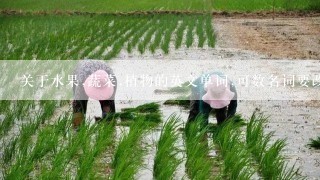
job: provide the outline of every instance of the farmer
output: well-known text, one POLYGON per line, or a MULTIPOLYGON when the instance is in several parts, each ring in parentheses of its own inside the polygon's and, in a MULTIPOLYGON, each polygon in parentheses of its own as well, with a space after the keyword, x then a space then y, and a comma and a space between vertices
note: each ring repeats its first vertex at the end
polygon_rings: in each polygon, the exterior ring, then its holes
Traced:
MULTIPOLYGON (((74 98, 72 105, 73 105, 73 127, 77 129, 81 123, 83 123, 87 108, 88 97, 95 100, 99 100, 101 106, 102 112, 102 119, 105 119, 109 113, 115 113, 115 108, 114 97, 115 97, 117 81, 112 69, 108 66, 106 62, 98 60, 80 60, 75 69, 74 74, 78 82, 78 86, 73 86, 74 98)), ((102 120, 101 118, 95 117, 96 121, 102 120)))
POLYGON ((222 124, 226 119, 234 115, 235 115, 237 106, 237 95, 236 90, 234 85, 226 76, 219 72, 214 72, 212 73, 204 74, 195 80, 193 84, 192 89, 190 103, 190 110, 187 124, 195 120, 198 115, 202 115, 204 119, 203 126, 204 127, 208 126, 208 121, 209 115, 212 109, 215 111, 217 122, 218 125, 222 124))

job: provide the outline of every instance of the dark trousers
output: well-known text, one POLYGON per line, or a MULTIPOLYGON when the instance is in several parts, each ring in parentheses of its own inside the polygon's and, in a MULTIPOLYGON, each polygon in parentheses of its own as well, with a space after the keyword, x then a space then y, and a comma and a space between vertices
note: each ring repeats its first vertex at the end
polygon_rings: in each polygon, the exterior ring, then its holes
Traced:
MULTIPOLYGON (((74 100, 73 103, 73 111, 74 113, 81 112, 84 114, 86 114, 87 108, 87 104, 88 100, 74 100)), ((101 108, 103 111, 103 107, 109 106, 110 107, 110 111, 111 113, 115 113, 115 104, 114 100, 103 100, 99 101, 100 103, 101 108)))
POLYGON ((227 117, 227 107, 226 107, 219 109, 214 109, 210 107, 210 105, 201 100, 191 100, 190 103, 190 110, 189 114, 188 121, 187 123, 191 122, 195 120, 197 116, 202 116, 203 120, 202 126, 205 127, 208 125, 208 121, 210 113, 213 109, 215 112, 217 123, 218 125, 222 124, 227 117))

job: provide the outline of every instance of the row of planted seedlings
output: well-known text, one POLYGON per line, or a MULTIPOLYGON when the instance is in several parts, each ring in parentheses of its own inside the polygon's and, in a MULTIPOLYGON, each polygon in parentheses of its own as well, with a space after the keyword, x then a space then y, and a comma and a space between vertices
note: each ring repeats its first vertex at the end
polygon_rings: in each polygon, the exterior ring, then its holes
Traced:
POLYGON ((21 16, 12 16, 0 17, 3 21, 3 26, 0 27, 0 36, 4 38, 0 38, 0 59, 78 59, 89 58, 110 59, 118 55, 121 49, 125 49, 130 53, 136 48, 141 54, 149 49, 153 54, 156 49, 162 49, 163 53, 168 53, 171 47, 170 42, 176 49, 181 47, 185 43, 187 48, 193 44, 199 47, 203 47, 206 41, 209 47, 214 47, 215 38, 210 15, 182 15, 166 14, 158 15, 103 15, 87 16, 83 15, 75 16, 58 15, 40 16, 31 15, 21 16), (195 39, 198 39, 198 44, 195 44, 195 39))
MULTIPOLYGON (((244 119, 239 115, 234 116, 220 126, 211 126, 204 128, 202 125, 203 121, 200 116, 193 122, 187 125, 185 129, 185 143, 186 161, 185 165, 187 174, 190 179, 250 179, 254 178, 273 179, 305 179, 294 166, 290 167, 281 153, 285 147, 285 140, 279 139, 272 142, 271 139, 273 133, 265 133, 263 129, 268 119, 261 115, 257 116, 253 114, 246 124, 244 119), (208 135, 213 134, 214 147, 208 145, 208 135), (209 151, 213 149, 217 152, 217 157, 210 157, 209 151)), ((157 151, 156 153, 153 172, 156 179, 166 179, 174 176, 179 164, 184 161, 178 155, 182 150, 177 147, 178 135, 178 125, 182 120, 172 115, 162 129, 160 138, 157 144, 157 151)))
POLYGON ((224 179, 226 178, 231 179, 249 179, 253 178, 274 179, 304 179, 304 177, 300 175, 299 170, 294 167, 295 166, 290 167, 281 153, 285 147, 285 139, 279 139, 274 142, 270 141, 273 133, 264 133, 264 126, 268 119, 262 115, 257 116, 254 112, 245 127, 245 132, 241 127, 244 121, 240 116, 235 116, 227 121, 219 127, 216 130, 214 134, 214 141, 217 146, 220 157, 222 161, 220 173, 218 177, 224 179))
MULTIPOLYGON (((69 177, 78 179, 95 178, 133 179, 141 167, 145 151, 142 145, 142 137, 152 128, 158 125, 161 120, 161 116, 159 112, 159 105, 155 103, 150 103, 133 108, 125 109, 120 113, 115 114, 108 123, 102 123, 91 126, 84 124, 77 133, 70 133, 70 128, 71 117, 66 114, 62 115, 54 124, 50 123, 39 128, 41 124, 51 117, 56 105, 55 101, 41 101, 42 109, 37 116, 33 117, 34 121, 22 126, 20 134, 13 139, 5 146, 2 158, 2 164, 4 171, 4 177, 8 179, 40 177, 50 179, 69 177), (128 125, 130 130, 122 135, 119 142, 114 146, 116 118, 121 118, 120 125, 128 125), (101 161, 101 159, 106 152, 111 158, 111 162, 101 161), (105 169, 112 169, 107 173, 105 169)), ((244 135, 238 122, 241 118, 237 116, 229 120, 224 124, 215 129, 213 138, 218 150, 218 159, 213 159, 208 157, 210 147, 208 145, 206 136, 208 129, 200 127, 202 119, 198 117, 195 121, 187 126, 185 130, 186 173, 190 179, 211 179, 215 178, 242 179, 249 179, 256 175, 266 179, 285 179, 300 178, 296 169, 288 167, 284 158, 280 153, 284 147, 284 140, 278 140, 273 143, 269 142, 272 134, 264 134, 263 127, 266 119, 260 116, 253 115, 247 125, 244 135), (217 167, 221 167, 220 174, 214 172, 217 167)), ((153 175, 155 179, 172 179, 183 159, 178 155, 182 151, 178 146, 179 137, 178 129, 181 119, 173 115, 168 120, 162 128, 159 140, 157 142, 153 168, 153 175)))
POLYGON ((57 101, 20 101, 7 101, 13 104, 18 104, 18 106, 14 106, 8 109, 9 112, 4 113, 5 117, 13 117, 9 114, 13 112, 18 114, 12 119, 16 127, 15 128, 12 133, 8 134, 2 138, 2 146, 1 150, 2 154, 1 161, 2 172, 3 176, 7 179, 14 178, 23 178, 27 177, 32 170, 32 166, 35 161, 37 154, 36 152, 40 151, 41 147, 34 148, 31 150, 30 146, 34 141, 34 139, 39 130, 41 125, 45 123, 53 114, 57 106, 64 104, 57 101), (33 152, 33 156, 31 158, 31 151, 33 152))
POLYGON ((4 155, 2 159, 2 164, 4 168, 4 179, 22 179, 39 177, 45 179, 74 178, 78 179, 95 178, 109 178, 114 179, 133 178, 142 163, 143 150, 140 143, 143 135, 149 129, 158 124, 161 120, 161 116, 159 110, 159 105, 155 103, 146 104, 133 108, 123 110, 123 112, 114 114, 110 116, 107 122, 91 125, 83 123, 77 133, 70 128, 70 123, 72 119, 67 112, 55 120, 50 123, 44 124, 47 119, 53 115, 56 101, 42 101, 43 109, 37 116, 31 118, 32 122, 22 126, 20 135, 11 140, 4 150, 4 155), (115 141, 116 137, 115 132, 116 120, 119 116, 121 120, 119 123, 121 126, 125 125, 130 127, 129 132, 121 137, 115 148, 115 141), (106 154, 112 158, 111 163, 101 159, 106 154), (106 173, 106 169, 112 170, 106 173))

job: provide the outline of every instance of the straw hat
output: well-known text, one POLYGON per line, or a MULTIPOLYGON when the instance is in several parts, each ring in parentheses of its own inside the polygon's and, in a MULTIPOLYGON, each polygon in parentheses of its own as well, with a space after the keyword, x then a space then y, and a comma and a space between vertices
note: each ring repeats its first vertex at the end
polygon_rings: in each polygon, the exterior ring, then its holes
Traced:
POLYGON ((89 97, 96 100, 105 100, 110 99, 114 92, 114 86, 109 78, 109 76, 107 72, 103 70, 97 70, 97 71, 91 74, 85 81, 83 85, 84 87, 85 92, 88 96, 89 97))
POLYGON ((208 104, 213 108, 216 109, 220 109, 229 105, 231 103, 230 102, 235 95, 235 93, 230 90, 230 82, 229 84, 228 80, 224 79, 217 75, 212 75, 209 81, 205 83, 204 88, 206 92, 206 93, 202 98, 202 100, 208 104))

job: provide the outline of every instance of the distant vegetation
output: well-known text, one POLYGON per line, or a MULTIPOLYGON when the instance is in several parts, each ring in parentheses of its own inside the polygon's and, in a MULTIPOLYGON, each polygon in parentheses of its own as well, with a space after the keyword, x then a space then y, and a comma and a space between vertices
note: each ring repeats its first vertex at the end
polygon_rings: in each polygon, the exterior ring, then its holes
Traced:
POLYGON ((177 10, 188 11, 205 11, 218 10, 249 11, 272 10, 274 5, 276 10, 320 10, 320 0, 179 0, 181 1, 173 0, 142 0, 138 1, 126 0, 56 0, 15 0, 0 0, 0 9, 11 9, 29 11, 53 11, 57 10, 66 11, 75 11, 98 12, 118 12, 141 11, 177 10))

